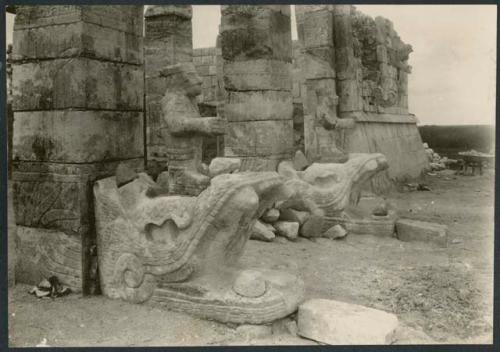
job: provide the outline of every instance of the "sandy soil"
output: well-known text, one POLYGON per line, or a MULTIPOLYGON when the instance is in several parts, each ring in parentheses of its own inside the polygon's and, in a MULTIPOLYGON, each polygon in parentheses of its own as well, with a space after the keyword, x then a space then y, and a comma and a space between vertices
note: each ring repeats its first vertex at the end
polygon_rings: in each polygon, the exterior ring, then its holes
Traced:
MULTIPOLYGON (((448 248, 441 248, 431 243, 401 242, 396 239, 371 236, 349 235, 343 240, 318 239, 314 241, 302 239, 296 242, 281 241, 270 243, 249 241, 242 262, 252 266, 273 266, 280 262, 299 270, 306 284, 306 298, 327 298, 359 304, 395 313, 400 321, 395 343, 405 344, 420 343, 492 343, 494 178, 492 172, 479 176, 455 176, 448 170, 433 176, 427 176, 424 181, 432 191, 408 192, 393 192, 388 198, 401 217, 438 222, 449 226, 448 248)), ((48 346, 162 346, 185 345, 310 344, 315 343, 290 334, 279 322, 262 333, 243 334, 234 327, 206 321, 145 305, 136 305, 107 299, 101 296, 87 297, 72 295, 63 298, 39 300, 28 294, 29 286, 17 285, 9 294, 9 343, 11 347, 35 346, 45 340, 48 346)))

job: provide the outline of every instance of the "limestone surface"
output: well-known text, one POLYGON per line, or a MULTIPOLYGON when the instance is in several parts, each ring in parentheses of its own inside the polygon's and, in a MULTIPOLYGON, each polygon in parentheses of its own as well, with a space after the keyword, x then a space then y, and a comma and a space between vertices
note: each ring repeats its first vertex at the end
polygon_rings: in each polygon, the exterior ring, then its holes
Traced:
POLYGON ((258 173, 247 172, 220 175, 213 178, 209 187, 196 197, 171 195, 148 196, 148 190, 157 186, 154 181, 142 172, 138 178, 118 188, 114 177, 99 180, 94 187, 99 267, 103 293, 109 297, 139 303, 148 301, 169 309, 186 312, 202 318, 240 324, 262 324, 287 316, 295 311, 303 296, 303 283, 296 276, 269 269, 252 270, 240 268, 237 264, 257 217, 271 204, 283 198, 286 193, 280 176, 276 172, 258 173))
POLYGON ((403 241, 418 241, 435 243, 440 246, 447 247, 448 226, 440 224, 408 219, 400 219, 396 221, 396 228, 397 238, 403 241))
POLYGON ((250 239, 259 240, 267 242, 271 242, 274 240, 275 236, 275 231, 276 231, 272 225, 268 224, 266 224, 258 220, 257 220, 254 225, 250 236, 250 239))
POLYGON ((299 227, 299 223, 295 222, 283 221, 278 221, 272 226, 274 226, 276 230, 276 234, 285 237, 290 240, 296 240, 298 236, 299 227))
POLYGON ((237 172, 241 166, 241 160, 237 158, 228 158, 219 157, 212 159, 212 160, 209 166, 209 176, 214 177, 221 174, 237 172))
POLYGON ((327 344, 334 345, 372 345, 391 344, 393 335, 398 325, 398 320, 396 316, 382 311, 362 306, 338 301, 322 299, 312 299, 302 304, 299 308, 298 315, 298 334, 303 337, 327 344))

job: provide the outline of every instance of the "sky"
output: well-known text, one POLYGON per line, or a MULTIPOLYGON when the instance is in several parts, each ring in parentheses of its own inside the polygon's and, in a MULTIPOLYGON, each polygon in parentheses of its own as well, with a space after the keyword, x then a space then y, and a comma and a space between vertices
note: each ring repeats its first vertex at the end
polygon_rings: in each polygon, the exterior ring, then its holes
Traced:
MULTIPOLYGON (((356 8, 368 15, 385 17, 391 20, 403 41, 412 45, 413 49, 409 62, 413 69, 409 79, 409 109, 419 120, 421 125, 495 124, 496 70, 496 6, 492 5, 357 5, 356 8)), ((220 5, 193 5, 193 48, 215 46, 220 20, 220 5)), ((7 43, 12 42, 13 15, 7 14, 7 43)), ((297 39, 293 5, 292 7, 292 38, 297 39)))

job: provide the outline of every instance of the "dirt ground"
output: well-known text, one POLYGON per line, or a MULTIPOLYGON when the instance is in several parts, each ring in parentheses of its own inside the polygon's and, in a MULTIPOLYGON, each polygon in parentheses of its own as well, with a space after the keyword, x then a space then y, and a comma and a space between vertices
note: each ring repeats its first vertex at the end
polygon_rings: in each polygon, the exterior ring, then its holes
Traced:
MULTIPOLYGON (((318 239, 314 241, 302 239, 296 242, 281 241, 270 243, 249 241, 242 262, 254 266, 274 266, 279 263, 295 266, 306 283, 306 298, 326 298, 359 304, 395 313, 401 321, 395 339, 395 344, 432 343, 492 343, 494 178, 492 169, 483 176, 456 176, 448 169, 433 176, 426 176, 424 181, 432 191, 394 192, 387 197, 400 217, 436 222, 449 225, 448 248, 441 248, 432 243, 402 242, 396 239, 362 235, 350 235, 340 240, 318 239)), ((53 346, 166 346, 191 345, 314 344, 314 342, 297 337, 277 323, 263 332, 244 333, 232 326, 200 320, 186 315, 163 310, 147 305, 136 305, 108 299, 102 296, 84 297, 75 294, 59 299, 37 299, 27 293, 31 286, 18 285, 9 292, 9 343, 11 347, 25 347, 39 344, 53 346)))

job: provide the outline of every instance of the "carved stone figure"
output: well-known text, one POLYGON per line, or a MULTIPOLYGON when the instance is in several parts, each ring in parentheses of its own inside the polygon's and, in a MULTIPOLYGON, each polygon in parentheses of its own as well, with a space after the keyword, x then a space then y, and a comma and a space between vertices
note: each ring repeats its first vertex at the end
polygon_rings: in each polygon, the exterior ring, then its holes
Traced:
POLYGON ((376 153, 372 154, 361 154, 351 153, 347 162, 343 163, 315 163, 303 171, 296 171, 291 162, 282 162, 278 167, 278 172, 288 180, 284 184, 295 192, 287 201, 291 206, 294 201, 303 205, 311 213, 324 216, 326 225, 331 226, 329 219, 338 218, 349 204, 354 204, 358 202, 362 185, 379 172, 388 168, 387 160, 384 155, 376 153))
POLYGON ((241 267, 238 262, 255 222, 267 208, 288 195, 281 178, 276 172, 224 174, 214 177, 209 187, 197 197, 181 196, 151 196, 148 190, 156 188, 156 183, 144 173, 118 188, 115 177, 106 178, 97 182, 94 187, 99 266, 103 293, 109 297, 138 303, 150 301, 170 309, 189 313, 204 318, 223 322, 256 324, 265 323, 281 318, 295 311, 303 296, 303 282, 293 274, 268 269, 250 270, 241 267))
POLYGON ((207 136, 220 135, 224 134, 226 124, 224 119, 216 117, 201 117, 198 108, 196 98, 201 92, 201 80, 192 63, 183 63, 168 66, 159 74, 166 79, 167 89, 161 101, 161 108, 165 126, 160 130, 166 146, 168 158, 168 190, 174 194, 197 195, 208 186, 210 179, 199 171, 202 157, 202 139, 203 135, 207 136))

